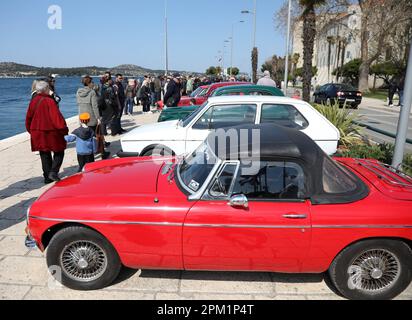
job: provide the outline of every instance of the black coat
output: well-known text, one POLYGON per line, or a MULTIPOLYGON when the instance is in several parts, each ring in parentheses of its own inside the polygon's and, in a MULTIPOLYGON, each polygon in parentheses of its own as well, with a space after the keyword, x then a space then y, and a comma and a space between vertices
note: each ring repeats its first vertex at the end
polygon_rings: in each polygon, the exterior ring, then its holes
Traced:
POLYGON ((173 80, 171 80, 168 85, 167 87, 167 91, 164 97, 164 104, 170 106, 174 107, 178 106, 179 103, 181 99, 181 91, 180 84, 177 83, 173 80), (170 99, 171 103, 169 104, 168 102, 170 99))

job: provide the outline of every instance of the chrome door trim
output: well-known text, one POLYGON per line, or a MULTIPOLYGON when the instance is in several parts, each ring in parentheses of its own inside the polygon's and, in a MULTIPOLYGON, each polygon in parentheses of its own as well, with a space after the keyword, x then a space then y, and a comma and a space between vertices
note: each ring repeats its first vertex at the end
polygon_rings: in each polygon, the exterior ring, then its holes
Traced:
POLYGON ((139 225, 160 226, 169 226, 182 227, 183 223, 160 222, 146 222, 124 221, 115 221, 93 220, 80 220, 67 219, 51 218, 47 218, 32 216, 29 217, 32 219, 44 221, 60 222, 75 223, 79 223, 100 224, 125 225, 139 225))

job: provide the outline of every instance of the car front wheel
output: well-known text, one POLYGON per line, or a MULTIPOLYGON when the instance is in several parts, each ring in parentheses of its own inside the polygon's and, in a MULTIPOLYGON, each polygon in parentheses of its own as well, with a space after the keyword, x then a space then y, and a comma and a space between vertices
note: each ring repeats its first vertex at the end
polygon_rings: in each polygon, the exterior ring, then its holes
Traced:
POLYGON ((47 264, 54 277, 64 285, 69 288, 76 290, 94 290, 101 289, 111 284, 117 277, 121 268, 121 263, 118 254, 111 244, 100 234, 90 229, 82 227, 69 227, 57 232, 50 242, 47 252, 47 264))
POLYGON ((330 268, 329 273, 332 282, 339 292, 345 297, 349 299, 360 300, 386 300, 393 299, 404 291, 410 285, 412 278, 412 250, 408 245, 401 241, 387 240, 369 240, 354 244, 341 252, 335 259, 330 268))

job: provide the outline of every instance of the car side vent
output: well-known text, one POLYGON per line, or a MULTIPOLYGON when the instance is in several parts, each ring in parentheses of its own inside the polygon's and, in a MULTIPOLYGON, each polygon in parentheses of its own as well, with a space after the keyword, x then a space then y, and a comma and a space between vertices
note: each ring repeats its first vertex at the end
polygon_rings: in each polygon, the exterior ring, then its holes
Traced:
POLYGON ((364 167, 375 174, 376 174, 378 178, 386 183, 396 187, 407 188, 412 188, 412 177, 403 172, 399 169, 393 167, 389 165, 369 160, 358 160, 358 164, 364 167))

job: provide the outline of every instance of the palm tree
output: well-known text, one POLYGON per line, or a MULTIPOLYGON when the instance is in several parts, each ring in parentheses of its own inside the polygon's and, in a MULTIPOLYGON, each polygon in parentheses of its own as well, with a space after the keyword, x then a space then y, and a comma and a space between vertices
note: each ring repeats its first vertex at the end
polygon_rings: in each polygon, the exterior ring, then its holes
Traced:
POLYGON ((303 21, 303 34, 302 32, 303 47, 303 99, 308 102, 310 101, 311 82, 313 74, 312 73, 312 64, 314 48, 314 44, 316 35, 316 17, 315 8, 320 5, 325 4, 326 0, 298 0, 303 9, 302 17, 303 21))
POLYGON ((253 83, 257 83, 257 77, 258 59, 258 49, 255 47, 254 46, 252 53, 252 61, 253 79, 253 83))

